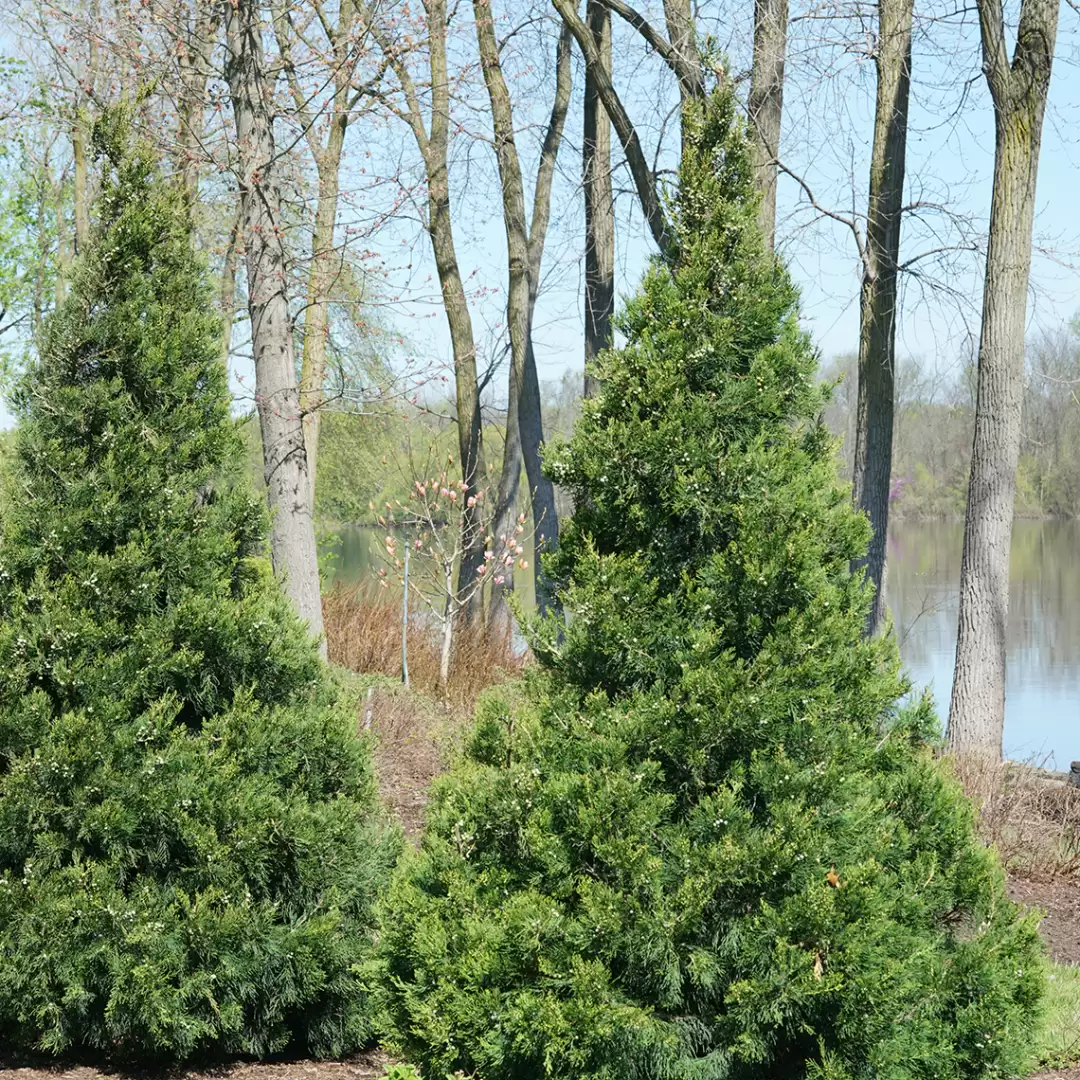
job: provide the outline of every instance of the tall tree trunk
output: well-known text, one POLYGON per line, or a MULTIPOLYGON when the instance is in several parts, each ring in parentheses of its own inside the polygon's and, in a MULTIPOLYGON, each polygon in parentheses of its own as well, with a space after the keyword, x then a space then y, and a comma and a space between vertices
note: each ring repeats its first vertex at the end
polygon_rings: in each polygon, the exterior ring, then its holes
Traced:
POLYGON ((314 509, 321 413, 326 372, 330 294, 342 276, 344 259, 335 246, 335 230, 339 197, 341 159, 352 107, 352 78, 359 55, 353 35, 357 12, 354 0, 342 0, 337 6, 336 21, 320 0, 314 0, 314 9, 329 41, 330 82, 334 89, 329 108, 326 144, 321 144, 317 132, 320 118, 312 113, 310 99, 297 74, 292 57, 293 38, 296 32, 284 4, 275 8, 274 26, 281 56, 281 64, 317 170, 318 192, 306 296, 301 377, 301 400, 311 488, 311 502, 314 509))
POLYGON ((773 248, 775 241, 777 167, 779 152, 783 103, 784 73, 788 16, 788 0, 755 0, 755 13, 751 83, 748 102, 749 125, 760 192, 759 222, 769 248, 773 248))
POLYGON ((66 299, 72 261, 72 245, 65 210, 64 187, 62 182, 53 187, 53 203, 55 214, 56 242, 57 246, 55 288, 55 304, 58 308, 66 299))
MULTIPOLYGON (((586 397, 593 396, 600 388, 591 368, 599 354, 612 344, 612 318, 614 311, 614 263, 615 253, 614 212, 611 176, 611 134, 609 118, 600 99, 595 72, 587 65, 585 74, 582 166, 585 210, 585 272, 584 295, 585 359, 584 392, 586 397)), ((611 12, 597 0, 587 0, 587 24, 596 42, 602 62, 610 72, 612 60, 611 12)))
POLYGON ((1013 59, 1009 59, 1001 0, 978 0, 984 67, 995 111, 995 164, 978 365, 975 426, 961 569, 958 640, 949 718, 949 745, 954 751, 1000 758, 1004 721, 1009 565, 1017 466, 1019 457, 1026 309, 1039 152, 1059 14, 1059 0, 1022 0, 1013 59))
POLYGON ((222 364, 228 369, 231 350, 232 335, 236 308, 236 278, 238 259, 242 238, 243 216, 243 201, 238 199, 235 214, 224 253, 219 298, 222 323, 222 364))
POLYGON ((347 112, 337 112, 332 118, 329 143, 317 162, 319 189, 307 290, 301 375, 301 400, 304 411, 305 442, 312 486, 311 499, 313 508, 317 471, 321 410, 326 373, 326 357, 329 326, 329 296, 340 274, 340 255, 335 247, 334 238, 339 192, 339 170, 348 116, 347 112))
MULTIPOLYGON (((552 481, 542 472, 541 455, 543 436, 540 391, 531 337, 532 321, 548 218, 551 179, 569 99, 569 43, 564 29, 558 50, 556 96, 538 171, 532 234, 527 221, 523 178, 514 133, 512 104, 501 66, 489 0, 474 0, 479 52, 491 106, 508 254, 508 323, 514 384, 517 392, 518 433, 530 489, 532 513, 538 541, 541 531, 548 551, 557 544, 558 525, 552 481)), ((538 610, 545 613, 549 598, 538 558, 534 562, 538 610)))
POLYGON ((228 49, 226 71, 235 117, 252 339, 255 363, 256 393, 263 447, 265 483, 272 516, 270 543, 274 571, 302 619, 320 639, 320 650, 325 655, 317 550, 309 497, 309 476, 294 363, 291 323, 286 292, 287 271, 280 224, 280 193, 275 176, 276 154, 262 41, 263 28, 257 0, 238 0, 227 7, 228 49))
POLYGON ((685 148, 689 129, 687 125, 690 103, 704 98, 705 88, 701 60, 691 8, 690 0, 664 0, 664 10, 670 45, 677 60, 675 71, 679 83, 680 95, 681 146, 685 148))
POLYGON ((75 252, 82 255, 87 249, 90 233, 89 199, 88 148, 88 136, 91 123, 85 109, 80 106, 77 111, 72 128, 73 176, 73 207, 75 242, 75 252))
POLYGON ((206 103, 206 90, 209 77, 211 60, 221 22, 222 8, 220 4, 209 4, 200 8, 187 41, 180 43, 177 58, 180 71, 180 98, 178 103, 176 159, 181 177, 182 187, 189 206, 194 208, 197 198, 200 165, 204 155, 202 146, 206 103))
MULTIPOLYGON (((503 456, 495 508, 492 519, 491 533, 497 538, 513 532, 522 464, 518 399, 518 371, 511 361, 508 379, 508 397, 503 456)), ((514 588, 513 574, 505 575, 502 584, 492 580, 488 619, 488 625, 495 634, 508 633, 510 628, 509 598, 514 588)))
POLYGON ((911 72, 913 0, 879 0, 879 28, 876 54, 877 93, 861 295, 857 420, 853 477, 855 504, 868 515, 873 531, 867 556, 859 563, 875 587, 875 599, 867 621, 867 634, 873 634, 881 624, 886 609, 885 576, 894 420, 895 338, 898 292, 898 272, 911 72))
POLYGON ((427 25, 430 73, 430 133, 426 128, 419 93, 397 47, 377 22, 372 24, 371 31, 399 81, 407 105, 406 116, 424 160, 428 186, 427 231, 431 239, 454 356, 456 403, 460 461, 467 505, 461 524, 465 544, 458 571, 458 593, 471 595, 465 616, 471 620, 483 615, 483 590, 473 589, 483 558, 485 537, 480 500, 468 505, 486 482, 475 341, 453 238, 448 162, 450 123, 450 100, 446 42, 446 0, 427 0, 425 7, 427 25))

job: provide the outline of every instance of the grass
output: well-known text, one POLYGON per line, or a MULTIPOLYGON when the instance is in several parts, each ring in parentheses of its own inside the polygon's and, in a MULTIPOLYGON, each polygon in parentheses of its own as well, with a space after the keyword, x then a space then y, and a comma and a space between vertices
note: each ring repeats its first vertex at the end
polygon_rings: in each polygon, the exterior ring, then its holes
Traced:
POLYGON ((1058 964, 1051 964, 1047 985, 1046 1010, 1039 1040, 1033 1052, 1033 1067, 1052 1069, 1066 1068, 1080 1061, 1080 968, 1058 964))

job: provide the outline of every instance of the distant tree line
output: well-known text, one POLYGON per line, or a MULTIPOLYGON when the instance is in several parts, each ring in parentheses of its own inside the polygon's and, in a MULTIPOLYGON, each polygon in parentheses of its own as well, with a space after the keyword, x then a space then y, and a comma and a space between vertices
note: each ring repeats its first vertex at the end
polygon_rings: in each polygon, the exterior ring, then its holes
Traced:
MULTIPOLYGON (((905 358, 897 364, 890 497, 892 514, 912 518, 960 518, 964 517, 971 458, 971 434, 975 410, 975 365, 969 360, 941 370, 916 357, 905 358)), ((1041 334, 1026 345, 1020 453, 1017 477, 1015 516, 1072 518, 1080 514, 1080 325, 1076 322, 1055 332, 1041 334)), ((823 379, 837 383, 825 420, 841 439, 840 466, 843 476, 851 478, 854 462, 857 412, 856 355, 839 355, 823 368, 823 379)))

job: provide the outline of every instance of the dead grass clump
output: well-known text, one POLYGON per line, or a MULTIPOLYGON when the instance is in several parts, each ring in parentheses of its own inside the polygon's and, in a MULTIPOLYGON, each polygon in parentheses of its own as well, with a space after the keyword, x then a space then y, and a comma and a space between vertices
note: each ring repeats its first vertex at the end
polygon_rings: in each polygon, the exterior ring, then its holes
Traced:
MULTIPOLYGON (((361 586, 336 587, 323 597, 324 624, 330 660, 360 674, 376 673, 401 678, 401 607, 381 602, 372 589, 361 586)), ((483 626, 463 624, 455 629, 449 681, 444 702, 457 712, 471 712, 480 693, 490 686, 521 674, 527 657, 515 649, 510 632, 494 632, 483 626)), ((407 642, 410 686, 433 696, 436 692, 439 668, 439 643, 437 631, 418 614, 410 619, 407 642)))
POLYGON ((1067 785, 1063 777, 1031 763, 1004 762, 978 756, 954 756, 950 758, 957 776, 978 810, 980 829, 984 839, 998 848, 1007 869, 1015 874, 1039 877, 1073 875, 1080 871, 1080 789, 1067 785))

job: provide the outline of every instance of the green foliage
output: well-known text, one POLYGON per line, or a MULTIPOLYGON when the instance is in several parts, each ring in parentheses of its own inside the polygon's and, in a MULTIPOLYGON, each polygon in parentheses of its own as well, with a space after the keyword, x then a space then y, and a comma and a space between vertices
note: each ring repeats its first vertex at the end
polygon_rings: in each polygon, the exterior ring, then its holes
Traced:
POLYGON ((901 709, 905 685, 892 639, 861 640, 869 592, 848 568, 867 542, 867 526, 835 481, 834 443, 819 422, 825 394, 814 382, 815 354, 796 324, 796 293, 757 232, 751 165, 732 96, 718 91, 697 123, 695 148, 685 158, 674 212, 680 247, 670 267, 656 263, 621 321, 626 345, 600 359, 601 396, 586 403, 573 440, 553 454, 552 476, 573 492, 578 511, 547 564, 570 618, 531 628, 542 671, 482 705, 465 757, 435 790, 422 850, 406 860, 392 890, 383 932, 388 1013, 396 1042, 427 1071, 463 1070, 491 1080, 898 1080, 1008 1076, 1022 1063, 1042 990, 1042 956, 1033 920, 1018 918, 994 855, 976 840, 971 807, 934 759, 935 718, 928 702, 901 709))
POLYGON ((95 134, 106 168, 95 243, 75 271, 70 297, 46 326, 41 354, 15 396, 20 418, 0 542, 0 1041, 6 1047, 103 1054, 124 1059, 180 1059, 198 1052, 264 1054, 289 1048, 318 1055, 344 1053, 367 1040, 372 1032, 365 969, 372 939, 371 910, 398 846, 379 815, 367 746, 358 739, 347 697, 318 659, 316 647, 274 583, 263 555, 266 515, 245 479, 240 431, 231 419, 216 317, 178 195, 157 179, 146 152, 128 148, 123 115, 110 113, 95 134))
POLYGON ((399 1063, 391 1066, 385 1075, 384 1080, 422 1080, 421 1076, 412 1065, 399 1063))

